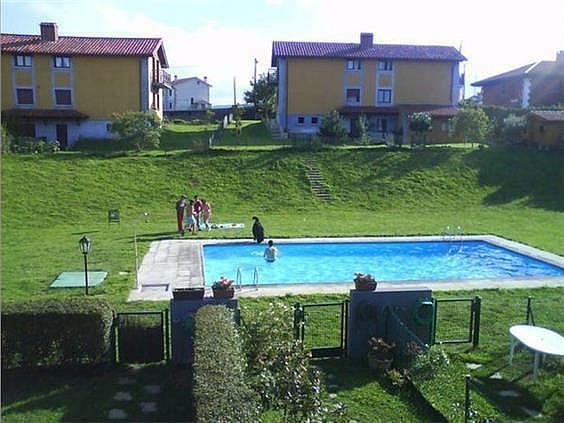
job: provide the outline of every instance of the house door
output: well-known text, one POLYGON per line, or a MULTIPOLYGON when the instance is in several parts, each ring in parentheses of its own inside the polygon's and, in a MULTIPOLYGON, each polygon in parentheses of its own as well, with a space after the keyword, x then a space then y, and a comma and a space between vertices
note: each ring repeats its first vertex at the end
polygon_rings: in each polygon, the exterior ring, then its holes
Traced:
POLYGON ((56 127, 56 132, 57 140, 59 141, 61 149, 66 150, 68 145, 68 134, 67 125, 65 124, 57 124, 56 127))
POLYGON ((358 138, 359 136, 359 118, 351 118, 350 123, 351 121, 350 136, 354 138, 358 138))

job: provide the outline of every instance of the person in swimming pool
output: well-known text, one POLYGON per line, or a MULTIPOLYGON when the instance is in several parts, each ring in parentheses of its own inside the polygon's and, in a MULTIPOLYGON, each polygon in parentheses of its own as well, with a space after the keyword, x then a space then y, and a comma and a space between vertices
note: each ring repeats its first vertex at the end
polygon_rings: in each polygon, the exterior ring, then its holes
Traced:
POLYGON ((265 248, 264 255, 266 261, 272 262, 276 260, 278 252, 277 248, 273 246, 273 241, 269 239, 268 244, 269 245, 265 248))

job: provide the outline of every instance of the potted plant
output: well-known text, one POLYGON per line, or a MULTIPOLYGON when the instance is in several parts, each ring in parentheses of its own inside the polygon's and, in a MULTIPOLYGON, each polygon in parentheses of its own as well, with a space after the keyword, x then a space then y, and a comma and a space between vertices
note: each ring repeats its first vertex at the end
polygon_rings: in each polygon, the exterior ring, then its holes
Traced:
POLYGON ((219 280, 212 285, 212 289, 214 298, 233 298, 234 294, 233 280, 225 278, 224 276, 221 276, 219 280))
POLYGON ((187 300, 202 300, 204 296, 205 291, 205 287, 198 287, 196 288, 176 288, 172 291, 174 299, 187 300))
POLYGON ((354 279, 355 285, 356 290, 363 291, 372 291, 376 289, 377 283, 373 276, 370 274, 366 274, 357 272, 354 279))
POLYGON ((393 352, 395 345, 393 342, 389 342, 382 338, 376 338, 374 337, 369 340, 369 350, 367 356, 368 366, 374 370, 385 371, 390 368, 393 360, 393 352))

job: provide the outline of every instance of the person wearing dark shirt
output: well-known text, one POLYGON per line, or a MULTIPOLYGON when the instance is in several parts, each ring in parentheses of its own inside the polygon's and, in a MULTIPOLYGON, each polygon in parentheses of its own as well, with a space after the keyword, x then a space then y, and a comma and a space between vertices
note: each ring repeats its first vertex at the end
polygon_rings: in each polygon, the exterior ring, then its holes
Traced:
POLYGON ((181 196, 179 200, 176 203, 177 222, 178 232, 180 232, 184 235, 184 211, 186 207, 186 203, 185 196, 181 196))
POLYGON ((260 222, 258 217, 254 216, 252 218, 254 221, 252 228, 253 239, 258 243, 261 244, 264 239, 264 229, 261 223, 260 222))

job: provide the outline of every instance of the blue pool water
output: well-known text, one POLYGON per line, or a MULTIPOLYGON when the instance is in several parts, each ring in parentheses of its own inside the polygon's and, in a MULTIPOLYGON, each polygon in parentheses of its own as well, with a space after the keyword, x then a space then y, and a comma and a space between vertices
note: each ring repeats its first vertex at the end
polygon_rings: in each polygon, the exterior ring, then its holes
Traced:
POLYGON ((426 280, 453 280, 545 276, 564 276, 564 269, 483 241, 426 241, 424 242, 354 242, 332 243, 280 243, 276 245, 279 251, 279 259, 272 263, 264 261, 263 254, 265 245, 249 244, 217 244, 204 246, 204 263, 206 284, 211 284, 222 275, 235 280, 237 267, 242 268, 242 284, 252 284, 254 267, 260 267, 260 284, 352 282, 355 272, 371 273, 379 281, 426 280))

